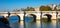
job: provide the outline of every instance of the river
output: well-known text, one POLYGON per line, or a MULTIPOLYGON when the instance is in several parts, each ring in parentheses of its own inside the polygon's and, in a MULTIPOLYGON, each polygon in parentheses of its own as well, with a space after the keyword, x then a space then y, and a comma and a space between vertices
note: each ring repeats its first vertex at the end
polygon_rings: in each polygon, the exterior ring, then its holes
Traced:
MULTIPOLYGON (((25 20, 24 21, 20 21, 20 23, 18 17, 14 16, 13 16, 9 18, 10 27, 13 28, 60 28, 60 19, 56 20, 51 20, 51 22, 47 22, 47 20, 36 20, 36 22, 33 22, 34 18, 30 18, 26 17, 24 18, 25 20)), ((2 17, 0 17, 0 18, 4 18, 2 17)))
POLYGON ((60 28, 60 21, 58 20, 51 20, 51 22, 43 21, 38 20, 35 22, 33 22, 33 19, 29 18, 30 19, 26 18, 25 21, 20 21, 20 23, 16 22, 14 23, 10 23, 11 28, 60 28))

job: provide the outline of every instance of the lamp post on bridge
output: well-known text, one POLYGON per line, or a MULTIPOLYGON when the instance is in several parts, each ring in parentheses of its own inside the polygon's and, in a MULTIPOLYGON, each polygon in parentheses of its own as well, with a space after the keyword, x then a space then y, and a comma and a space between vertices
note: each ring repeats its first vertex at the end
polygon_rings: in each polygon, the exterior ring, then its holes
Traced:
POLYGON ((25 23, 25 18, 26 12, 24 10, 24 17, 23 15, 24 19, 23 22, 24 20, 24 28, 26 28, 25 23))
POLYGON ((24 10, 24 20, 25 22, 25 17, 26 13, 24 10))
POLYGON ((8 18, 10 16, 10 12, 8 12, 8 18))
POLYGON ((56 26, 57 24, 56 28, 58 28, 58 18, 57 17, 58 13, 56 8, 56 26))
POLYGON ((42 28, 42 11, 40 11, 41 16, 40 14, 41 25, 41 28, 42 28))
POLYGON ((39 13, 41 13, 41 17, 40 15, 42 21, 42 11, 39 13))

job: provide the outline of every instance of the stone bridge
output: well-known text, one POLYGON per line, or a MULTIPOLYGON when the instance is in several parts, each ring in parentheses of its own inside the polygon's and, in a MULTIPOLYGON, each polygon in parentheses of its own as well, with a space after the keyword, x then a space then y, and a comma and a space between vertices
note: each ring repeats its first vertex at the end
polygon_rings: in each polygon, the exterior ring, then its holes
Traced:
MULTIPOLYGON (((60 18, 60 11, 57 11, 57 13, 56 13, 56 11, 25 11, 26 14, 25 14, 25 16, 32 14, 36 16, 36 19, 41 19, 41 17, 40 17, 42 15, 42 18, 47 18, 47 16, 44 16, 45 14, 49 14, 52 15, 52 18, 51 19, 56 19, 56 16, 57 18, 60 18), (42 13, 42 14, 41 14, 42 13), (58 13, 58 14, 57 14, 58 13)), ((24 16, 24 11, 20 11, 20 12, 9 12, 10 13, 10 16, 17 16, 18 15, 20 17, 20 20, 24 20, 24 17, 23 16, 24 16)), ((0 16, 4 16, 5 17, 8 16, 8 12, 0 12, 0 16)))

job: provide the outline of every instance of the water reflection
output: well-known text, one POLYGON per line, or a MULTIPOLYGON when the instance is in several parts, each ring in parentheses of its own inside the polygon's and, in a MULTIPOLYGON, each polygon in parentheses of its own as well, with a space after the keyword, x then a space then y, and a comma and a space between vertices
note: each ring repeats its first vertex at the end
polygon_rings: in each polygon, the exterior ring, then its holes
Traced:
POLYGON ((11 21, 10 19, 10 24, 11 28, 60 28, 60 19, 56 20, 51 20, 51 22, 47 22, 47 20, 38 20, 35 22, 32 21, 35 19, 31 18, 26 18, 25 21, 22 21, 18 22, 18 19, 18 18, 15 17, 14 19, 17 19, 17 20, 15 20, 13 21, 10 17, 11 21), (11 22, 12 20, 13 22, 14 23, 11 22))
POLYGON ((57 20, 51 20, 51 22, 44 21, 40 21, 32 22, 25 22, 24 24, 24 21, 20 21, 20 23, 11 24, 12 28, 60 28, 60 22, 59 20, 57 24, 56 21, 57 20))
POLYGON ((55 20, 51 20, 51 22, 44 21, 40 22, 42 23, 41 27, 44 28, 56 28, 56 20, 54 21, 55 20))
POLYGON ((40 21, 36 21, 36 28, 41 28, 41 22, 40 21))
POLYGON ((24 28, 24 22, 22 21, 20 21, 20 27, 18 28, 24 28))
POLYGON ((31 22, 25 22, 25 24, 26 28, 56 28, 56 20, 51 20, 53 21, 49 22, 44 21, 46 22, 42 21, 42 25, 41 26, 41 21, 31 22))
POLYGON ((60 19, 58 19, 57 22, 56 26, 58 27, 56 28, 60 28, 60 19))
POLYGON ((36 28, 36 23, 34 22, 29 22, 31 23, 26 22, 25 24, 26 28, 36 28))
POLYGON ((19 28, 19 23, 10 23, 11 28, 19 28))
MULTIPOLYGON (((35 22, 32 21, 32 19, 28 21, 27 20, 23 21, 20 21, 20 23, 15 22, 17 23, 10 23, 10 26, 13 28, 60 28, 60 20, 51 20, 51 22, 47 22, 47 20, 39 20, 41 21, 38 20, 35 22), (31 21, 31 22, 30 23, 30 21, 31 21)), ((30 18, 29 17, 29 19, 30 19, 30 18)))

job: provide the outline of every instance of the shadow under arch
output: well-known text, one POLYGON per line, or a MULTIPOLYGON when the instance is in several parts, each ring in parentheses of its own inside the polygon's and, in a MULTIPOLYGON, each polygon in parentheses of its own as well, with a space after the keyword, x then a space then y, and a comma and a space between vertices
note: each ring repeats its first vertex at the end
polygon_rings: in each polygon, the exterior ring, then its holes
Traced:
POLYGON ((8 17, 13 19, 14 17, 17 18, 19 23, 20 23, 20 16, 18 15, 12 15, 8 17))
POLYGON ((20 17, 21 16, 17 15, 19 19, 19 24, 20 22, 20 17))
POLYGON ((28 14, 32 16, 33 16, 34 20, 32 21, 36 22, 36 15, 32 14, 28 14))
POLYGON ((51 22, 51 19, 52 15, 50 14, 44 14, 44 16, 47 16, 47 22, 51 22))

